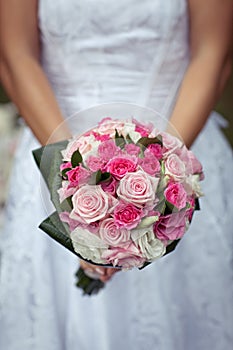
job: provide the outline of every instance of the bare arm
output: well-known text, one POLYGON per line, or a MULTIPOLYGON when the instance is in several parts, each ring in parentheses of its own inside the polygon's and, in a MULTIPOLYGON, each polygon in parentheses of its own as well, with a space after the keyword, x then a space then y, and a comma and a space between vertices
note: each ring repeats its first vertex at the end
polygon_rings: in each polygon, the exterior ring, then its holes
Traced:
MULTIPOLYGON (((37 138, 42 144, 46 144, 49 138, 53 132, 64 120, 52 90, 39 62, 40 51, 39 36, 37 22, 37 0, 0 0, 0 76, 2 83, 13 102, 16 104, 20 113, 37 138)), ((51 143, 71 136, 65 125, 50 139, 51 143)))
POLYGON ((182 137, 186 145, 190 147, 205 124, 210 112, 214 107, 223 89, 231 71, 231 54, 233 14, 233 0, 189 0, 190 22, 190 34, 191 60, 184 77, 176 104, 170 120, 182 137))

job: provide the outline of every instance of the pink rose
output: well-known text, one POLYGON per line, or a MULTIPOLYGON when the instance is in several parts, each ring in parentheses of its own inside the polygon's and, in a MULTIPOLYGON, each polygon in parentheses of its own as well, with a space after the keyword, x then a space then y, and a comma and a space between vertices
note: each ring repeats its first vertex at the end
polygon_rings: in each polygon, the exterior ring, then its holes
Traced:
POLYGON ((71 214, 68 212, 63 212, 59 214, 60 220, 63 222, 67 223, 71 232, 77 227, 79 226, 79 222, 78 222, 75 220, 71 219, 69 215, 71 214))
POLYGON ((144 153, 145 156, 152 154, 159 160, 162 158, 163 153, 162 146, 159 144, 149 144, 144 153))
POLYGON ((64 162, 66 163, 62 163, 60 166, 60 171, 63 171, 65 169, 72 168, 72 166, 71 162, 64 162))
POLYGON ((182 184, 180 183, 170 183, 164 192, 164 195, 167 201, 173 205, 180 210, 186 206, 187 196, 187 194, 182 184))
POLYGON ((116 192, 116 190, 117 182, 115 178, 111 177, 110 180, 100 183, 101 186, 105 193, 106 192, 107 192, 113 196, 115 196, 116 192))
POLYGON ((174 213, 164 216, 160 216, 159 220, 154 224, 154 232, 157 238, 163 240, 175 240, 181 238, 184 234, 186 230, 186 212, 184 211, 182 212, 174 213))
POLYGON ((110 118, 105 118, 98 124, 98 128, 95 130, 100 134, 108 134, 112 139, 115 135, 116 131, 116 128, 120 134, 124 127, 124 122, 119 120, 113 120, 110 118))
POLYGON ((160 172, 160 164, 157 158, 150 154, 151 155, 147 155, 145 158, 139 159, 139 164, 144 171, 148 174, 154 176, 160 172))
POLYGON ((168 155, 173 153, 177 151, 181 148, 183 144, 182 144, 181 140, 180 140, 176 137, 165 132, 161 132, 163 145, 163 155, 169 156, 168 155))
POLYGON ((130 144, 126 144, 124 148, 124 150, 125 150, 127 154, 137 156, 139 155, 141 149, 140 148, 140 147, 132 143, 130 144))
POLYGON ((138 225, 141 220, 143 214, 143 210, 140 208, 135 207, 132 203, 119 202, 119 204, 115 207, 114 212, 114 220, 117 227, 121 227, 129 229, 129 230, 134 228, 138 225))
POLYGON ((100 144, 98 148, 98 154, 103 160, 107 161, 112 158, 119 153, 120 149, 120 148, 116 146, 115 142, 113 140, 109 140, 100 144))
POLYGON ((75 187, 80 185, 86 183, 91 175, 90 171, 84 168, 80 165, 68 171, 66 174, 68 176, 69 186, 70 187, 75 187))
POLYGON ((137 158, 132 156, 133 157, 125 156, 121 156, 111 159, 106 165, 106 171, 109 172, 118 180, 122 179, 128 172, 133 172, 136 170, 137 166, 137 158))
POLYGON ((69 197, 75 193, 77 189, 77 187, 71 187, 69 186, 69 182, 67 181, 62 181, 62 187, 57 191, 59 195, 59 199, 61 204, 65 199, 69 197))
POLYGON ((133 119, 133 123, 135 124, 135 131, 140 133, 142 137, 148 137, 148 135, 152 132, 153 128, 153 124, 152 123, 144 124, 141 123, 135 119, 133 119))
POLYGON ((132 173, 126 174, 124 178, 120 181, 119 186, 117 190, 117 195, 123 200, 131 203, 139 207, 146 205, 149 206, 153 205, 157 202, 155 194, 159 180, 159 178, 155 178, 150 176, 142 170, 132 173))
POLYGON ((102 257, 104 259, 110 264, 121 267, 125 269, 129 269, 135 267, 140 267, 144 264, 145 260, 145 258, 143 258, 141 253, 139 249, 132 243, 128 243, 130 244, 125 244, 124 247, 117 247, 109 249, 103 252, 102 257))
POLYGON ((101 238, 102 239, 107 243, 112 246, 118 246, 130 240, 130 231, 124 228, 121 228, 117 227, 115 223, 113 218, 108 218, 101 221, 99 229, 99 234, 101 238))
POLYGON ((97 221, 106 217, 110 210, 113 204, 113 202, 109 195, 102 190, 101 186, 97 185, 93 186, 89 185, 85 185, 80 188, 77 191, 72 197, 73 209, 70 214, 70 218, 78 221, 81 223, 85 223, 89 224, 93 222, 97 221))
POLYGON ((180 159, 176 154, 170 154, 165 161, 165 174, 169 175, 175 179, 175 180, 180 181, 184 180, 185 176, 186 169, 185 167, 185 163, 182 161, 180 159))
POLYGON ((99 170, 102 170, 105 164, 105 161, 99 157, 98 157, 91 155, 87 158, 86 163, 89 169, 93 172, 95 172, 99 170))
POLYGON ((110 136, 108 134, 102 135, 101 135, 97 132, 93 131, 92 134, 94 135, 95 139, 99 141, 104 142, 108 140, 110 140, 110 136))
POLYGON ((76 151, 77 151, 78 149, 82 156, 87 153, 91 151, 92 149, 97 147, 100 143, 100 141, 96 141, 94 135, 85 136, 83 134, 82 136, 71 140, 68 144, 66 148, 66 149, 61 152, 63 156, 63 160, 66 161, 71 161, 72 154, 76 151))

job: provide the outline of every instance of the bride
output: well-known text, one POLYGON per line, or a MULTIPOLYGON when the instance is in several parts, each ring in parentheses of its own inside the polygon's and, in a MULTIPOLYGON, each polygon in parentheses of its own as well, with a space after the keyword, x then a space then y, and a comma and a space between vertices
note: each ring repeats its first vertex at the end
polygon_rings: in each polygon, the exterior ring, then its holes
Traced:
MULTIPOLYGON (((233 172, 232 153, 220 130, 221 117, 212 111, 223 89, 231 70, 230 48, 233 18, 233 4, 231 0, 117 0, 88 0, 84 1, 66 0, 0 0, 1 80, 7 92, 18 108, 26 124, 17 152, 12 174, 5 226, 0 238, 0 349, 13 350, 130 349, 186 350, 207 349, 230 350, 233 342, 232 329, 233 325, 232 232, 232 206, 233 188, 230 176, 233 172), (144 270, 113 274, 115 270, 82 265, 98 274, 107 285, 97 297, 85 298, 74 285, 74 273, 77 268, 77 259, 37 229, 39 223, 47 216, 41 200, 39 173, 32 159, 31 150, 48 142, 53 142, 70 137, 63 120, 78 111, 99 104, 113 101, 135 103, 158 110, 170 120, 188 147, 192 147, 203 165, 206 177, 203 186, 205 196, 201 202, 201 211, 196 214, 190 229, 174 253, 152 264, 144 270), (57 133, 53 131, 62 124, 57 133)), ((79 119, 84 131, 98 121, 79 119)))

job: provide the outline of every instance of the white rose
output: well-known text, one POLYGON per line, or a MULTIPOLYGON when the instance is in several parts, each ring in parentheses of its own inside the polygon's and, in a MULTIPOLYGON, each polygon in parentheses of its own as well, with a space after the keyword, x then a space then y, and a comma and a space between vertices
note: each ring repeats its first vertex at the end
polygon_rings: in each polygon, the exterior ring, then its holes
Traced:
POLYGON ((194 174, 196 175, 191 175, 186 178, 184 183, 183 184, 184 187, 188 195, 192 195, 193 193, 198 197, 204 196, 204 195, 201 188, 200 183, 200 175, 198 174, 194 174))
POLYGON ((108 247, 108 245, 100 239, 97 235, 90 232, 88 230, 81 227, 77 227, 74 231, 72 231, 70 235, 75 252, 79 254, 85 259, 89 260, 95 263, 97 263, 106 264, 106 260, 102 259, 101 257, 103 253, 108 247))
POLYGON ((156 238, 156 237, 153 231, 153 227, 152 225, 149 229, 147 228, 146 232, 138 238, 135 242, 135 244, 137 244, 141 251, 143 256, 148 260, 146 261, 152 261, 162 256, 163 256, 166 251, 166 248, 162 241, 156 238))

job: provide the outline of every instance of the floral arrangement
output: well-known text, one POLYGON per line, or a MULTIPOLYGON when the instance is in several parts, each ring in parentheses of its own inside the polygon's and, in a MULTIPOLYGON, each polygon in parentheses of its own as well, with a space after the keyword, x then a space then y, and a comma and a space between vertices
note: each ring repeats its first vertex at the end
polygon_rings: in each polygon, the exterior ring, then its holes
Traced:
MULTIPOLYGON (((143 124, 134 119, 125 121, 105 118, 96 127, 80 136, 75 137, 64 145, 58 144, 60 159, 56 161, 57 183, 53 188, 54 196, 58 195, 55 201, 57 212, 55 228, 59 219, 65 228, 66 242, 61 242, 61 239, 48 228, 48 222, 42 228, 54 238, 81 257, 91 263, 128 269, 135 267, 141 268, 173 250, 188 228, 197 205, 198 199, 202 194, 199 183, 203 178, 202 166, 192 152, 186 148, 179 139, 165 132, 159 132, 151 123, 143 124)), ((50 227, 52 221, 50 217, 50 227)))

